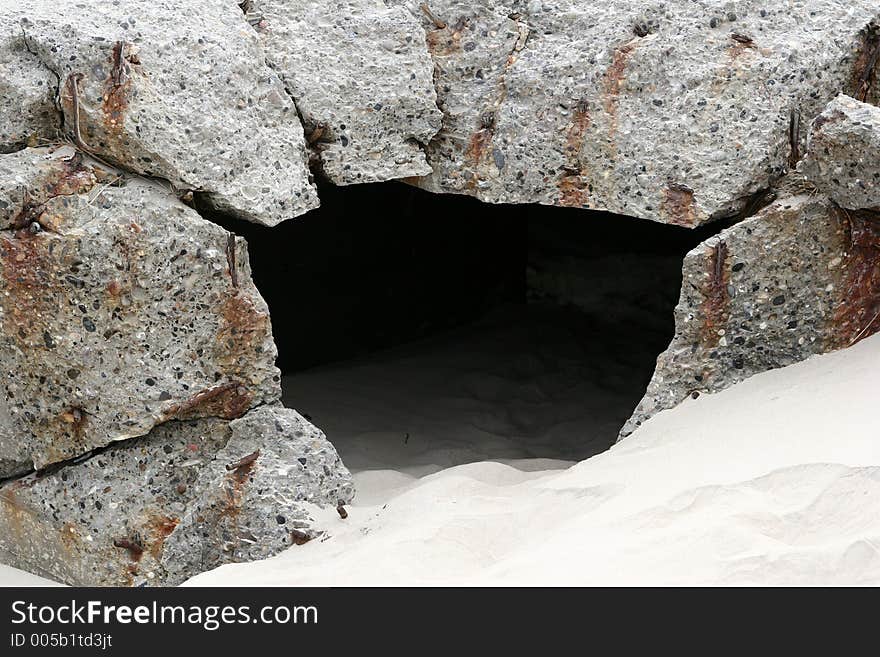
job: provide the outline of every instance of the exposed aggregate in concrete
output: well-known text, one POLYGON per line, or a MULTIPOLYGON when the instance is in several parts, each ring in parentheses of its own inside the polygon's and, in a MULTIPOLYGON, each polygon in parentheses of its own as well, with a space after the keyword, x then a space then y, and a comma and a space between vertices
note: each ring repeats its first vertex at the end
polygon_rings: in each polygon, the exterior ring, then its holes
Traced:
POLYGON ((0 476, 67 459, 115 441, 147 434, 154 425, 170 420, 204 416, 239 417, 251 407, 280 399, 280 375, 274 364, 276 354, 267 307, 252 283, 245 242, 199 216, 158 184, 107 172, 68 149, 69 159, 44 149, 30 149, 14 155, 0 156, 0 161, 30 159, 19 171, 33 174, 0 199, 3 230, 0 234, 0 363, 3 371, 0 417, 0 476), (21 208, 25 188, 30 200, 21 208))
POLYGON ((231 561, 240 562, 267 558, 295 544, 301 544, 318 536, 318 531, 311 526, 310 507, 345 506, 353 500, 354 490, 350 475, 333 447, 321 431, 293 410, 274 407, 262 407, 230 423, 231 438, 202 475, 194 504, 190 505, 175 533, 167 540, 163 562, 172 580, 180 581, 196 572, 231 561))
POLYGON ((309 510, 352 500, 351 478, 323 434, 295 413, 275 406, 280 394, 268 309, 251 282, 246 244, 186 206, 193 192, 214 209, 271 226, 318 206, 307 162, 337 185, 402 178, 431 191, 470 194, 488 202, 592 207, 690 228, 723 217, 739 221, 687 254, 673 342, 660 357, 647 393, 621 435, 692 394, 718 391, 754 374, 852 344, 880 329, 880 114, 880 11, 875 0, 766 2, 755 0, 680 0, 669 2, 550 0, 246 0, 79 0, 64 11, 48 0, 21 0, 0 13, 0 154, 0 223, 0 476, 19 476, 0 485, 0 556, 6 562, 71 584, 175 584, 208 567, 267 556, 318 535, 309 510))
POLYGON ((54 104, 57 91, 57 79, 53 72, 41 65, 36 55, 28 51, 29 45, 22 33, 17 34, 7 29, 0 33, 0 153, 13 152, 29 145, 36 146, 42 142, 56 140, 60 135, 62 124, 61 116, 54 104))
POLYGON ((689 227, 742 210, 752 195, 773 182, 797 161, 807 130, 790 135, 791 122, 800 115, 805 125, 838 93, 856 85, 867 47, 863 30, 880 12, 875 0, 856 0, 843 6, 837 0, 785 3, 745 0, 734 1, 692 0, 646 4, 629 0, 584 3, 579 0, 484 1, 431 0, 429 17, 416 0, 391 0, 421 17, 437 68, 438 103, 445 114, 443 128, 427 149, 434 174, 413 182, 432 191, 470 194, 494 203, 532 203, 595 208, 689 227))
POLYGON ((675 314, 676 334, 667 350, 658 357, 656 369, 645 395, 620 435, 625 437, 656 412, 676 406, 689 395, 722 390, 757 373, 802 361, 812 355, 844 348, 880 329, 880 214, 845 212, 814 193, 782 198, 753 217, 719 233, 690 252, 684 260, 682 292, 675 314))
POLYGON ((812 123, 805 157, 799 169, 824 193, 842 207, 855 209, 870 208, 880 209, 880 107, 860 102, 846 95, 839 95, 826 108, 812 123))
POLYGON ((335 184, 374 182, 432 173, 422 149, 440 129, 442 115, 436 105, 432 61, 425 46, 425 34, 419 22, 402 8, 388 7, 380 0, 257 0, 249 5, 271 66, 281 75, 302 116, 311 148, 316 151, 320 172, 335 184))
POLYGON ((291 410, 263 407, 234 422, 210 419, 169 423, 155 429, 150 435, 111 446, 84 461, 0 484, 0 558, 6 563, 75 586, 175 585, 205 569, 226 563, 269 556, 317 532, 309 509, 351 502, 353 492, 351 478, 332 446, 320 432, 291 410), (236 468, 242 456, 258 451, 260 456, 236 468))
POLYGON ((225 0, 114 0, 82 0, 63 12, 54 0, 22 0, 0 13, 0 62, 16 54, 23 69, 13 72, 7 85, 12 90, 0 103, 0 146, 8 149, 20 143, 24 134, 47 132, 55 106, 44 88, 53 78, 67 133, 85 150, 133 172, 166 179, 179 189, 203 192, 207 201, 221 210, 270 226, 299 215, 318 205, 317 194, 310 180, 303 131, 294 106, 279 77, 266 65, 261 43, 235 3, 225 0), (20 103, 30 101, 29 111, 19 115, 13 110, 20 103), (15 77, 32 80, 20 90, 15 77), (45 103, 37 106, 35 95, 45 103))

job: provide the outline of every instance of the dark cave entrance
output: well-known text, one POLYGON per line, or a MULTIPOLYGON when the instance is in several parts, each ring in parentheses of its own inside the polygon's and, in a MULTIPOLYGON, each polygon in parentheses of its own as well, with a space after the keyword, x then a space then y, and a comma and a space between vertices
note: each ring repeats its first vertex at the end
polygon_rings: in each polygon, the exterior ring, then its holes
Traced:
POLYGON ((287 402, 323 429, 352 470, 393 469, 418 474, 468 461, 535 459, 581 460, 608 448, 641 396, 653 372, 656 356, 668 345, 673 333, 673 310, 678 298, 683 255, 718 229, 691 230, 599 212, 539 206, 489 205, 464 196, 436 195, 397 182, 347 187, 319 186, 322 208, 272 229, 222 218, 218 221, 248 240, 255 282, 270 306, 287 402))

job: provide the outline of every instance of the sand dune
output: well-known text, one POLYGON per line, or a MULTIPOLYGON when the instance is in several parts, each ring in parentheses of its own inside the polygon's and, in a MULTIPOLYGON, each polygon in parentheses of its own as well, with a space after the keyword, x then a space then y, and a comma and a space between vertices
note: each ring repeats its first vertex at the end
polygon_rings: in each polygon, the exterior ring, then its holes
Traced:
POLYGON ((566 470, 530 471, 492 461, 460 465, 418 479, 394 472, 362 472, 357 476, 363 495, 345 522, 329 511, 321 517, 332 538, 296 547, 266 562, 227 566, 192 579, 193 585, 654 584, 880 584, 880 440, 874 410, 880 383, 880 335, 851 348, 758 376, 717 395, 705 395, 655 417, 625 442, 566 470))
MULTIPOLYGON (((880 383, 880 336, 875 336, 845 351, 817 357, 791 367, 762 374, 717 395, 705 395, 655 417, 631 437, 607 451, 572 466, 561 460, 511 458, 505 463, 482 461, 437 470, 443 458, 465 459, 471 453, 454 448, 454 440, 434 454, 423 444, 414 463, 392 470, 362 469, 355 474, 360 498, 344 521, 333 510, 315 511, 329 535, 262 562, 225 566, 192 579, 189 585, 432 585, 599 584, 750 585, 880 584, 880 436, 874 411, 880 383)), ((37 585, 46 581, 10 568, 0 568, 0 580, 6 585, 37 585)), ((439 414, 436 407, 423 415, 424 428, 439 414)), ((403 459, 399 446, 379 454, 403 459)), ((349 413, 344 420, 354 427, 360 420, 349 413)))

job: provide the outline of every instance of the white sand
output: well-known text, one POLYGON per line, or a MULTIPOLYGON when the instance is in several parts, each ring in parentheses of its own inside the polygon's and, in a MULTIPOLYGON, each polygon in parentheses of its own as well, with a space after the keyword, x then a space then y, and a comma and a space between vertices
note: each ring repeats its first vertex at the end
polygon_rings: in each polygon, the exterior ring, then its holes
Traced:
POLYGON ((880 584, 880 432, 875 411, 880 383, 880 334, 849 349, 758 376, 717 395, 705 395, 659 415, 618 446, 563 471, 526 472, 508 465, 486 462, 457 466, 416 480, 396 472, 359 472, 361 499, 344 522, 329 511, 320 517, 333 538, 297 547, 265 562, 226 566, 190 580, 197 585, 708 584, 880 584))
POLYGON ((285 404, 305 414, 327 434, 352 472, 390 468, 409 476, 422 476, 459 464, 490 459, 502 461, 543 458, 565 461, 548 467, 565 467, 607 449, 642 395, 653 370, 655 358, 669 337, 659 328, 635 322, 611 322, 556 308, 515 306, 497 311, 485 320, 444 335, 381 352, 362 359, 308 371, 284 378, 285 404))
MULTIPOLYGON (((566 469, 563 461, 516 460, 524 455, 545 455, 554 438, 562 438, 563 450, 576 448, 567 438, 587 429, 586 443, 605 435, 602 405, 586 403, 580 413, 567 405, 588 389, 579 379, 568 388, 545 384, 546 415, 525 408, 534 399, 516 392, 529 389, 536 369, 517 379, 515 364, 484 389, 482 372, 492 371, 493 363, 448 359, 447 378, 417 374, 425 360, 400 358, 401 367, 383 368, 386 377, 367 387, 361 374, 341 367, 309 374, 337 387, 333 396, 308 395, 308 377, 288 389, 292 402, 325 428, 355 472, 360 495, 343 522, 332 509, 318 513, 319 522, 332 537, 307 543, 264 562, 226 566, 191 579, 191 585, 714 584, 880 584, 880 434, 875 411, 880 383, 880 334, 846 350, 758 376, 717 395, 705 395, 659 415, 618 446, 566 469), (459 397, 447 394, 469 378, 458 376, 470 361, 476 393, 459 397), (500 448, 509 464, 486 461, 441 468, 500 448), (487 424, 461 421, 490 412, 487 424), (463 413, 456 420, 448 414, 457 402, 463 413), (396 380, 408 372, 408 391, 396 380), (370 469, 384 460, 394 469, 370 469), (411 433, 405 446, 400 431, 411 433)), ((8 585, 17 577, 36 579, 4 568, 0 580, 8 585)), ((379 372, 364 363, 367 376, 379 372)))
POLYGON ((56 582, 7 566, 0 564, 0 586, 5 587, 28 587, 59 586, 56 582))

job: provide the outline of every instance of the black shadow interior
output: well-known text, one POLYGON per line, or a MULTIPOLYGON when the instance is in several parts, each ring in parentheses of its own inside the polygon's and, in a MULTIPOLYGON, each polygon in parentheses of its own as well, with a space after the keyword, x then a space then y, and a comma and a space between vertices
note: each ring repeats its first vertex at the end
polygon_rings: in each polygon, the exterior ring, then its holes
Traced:
MULTIPOLYGON (((578 376, 594 377, 597 391, 614 391, 617 407, 600 423, 602 435, 585 438, 582 453, 573 437, 556 453, 551 442, 538 440, 527 455, 551 458, 583 458, 613 443, 618 427, 638 401, 652 373, 656 355, 666 347, 673 334, 673 310, 679 294, 681 258, 718 228, 692 230, 600 212, 533 205, 490 205, 465 196, 431 194, 403 183, 394 182, 346 187, 318 184, 322 208, 271 229, 206 213, 212 219, 247 239, 255 282, 269 305, 283 374, 294 377, 322 368, 344 369, 346 364, 379 358, 387 350, 456 338, 488 318, 499 317, 504 329, 531 322, 535 312, 543 313, 540 321, 525 333, 521 343, 510 341, 510 350, 533 349, 549 334, 563 330, 583 347, 571 353, 581 354, 585 367, 578 376)), ((561 386, 542 384, 538 401, 546 407, 561 386)), ((324 399, 340 392, 336 389, 314 393, 324 399)), ((318 425, 333 425, 325 412, 318 425)), ((405 389, 395 398, 406 404, 405 389)), ((499 458, 508 458, 513 453, 502 449, 499 458)), ((492 431, 503 435, 504 424, 492 431)), ((411 433, 401 425, 400 435, 411 433)), ((508 353, 512 364, 518 354, 508 353)))

